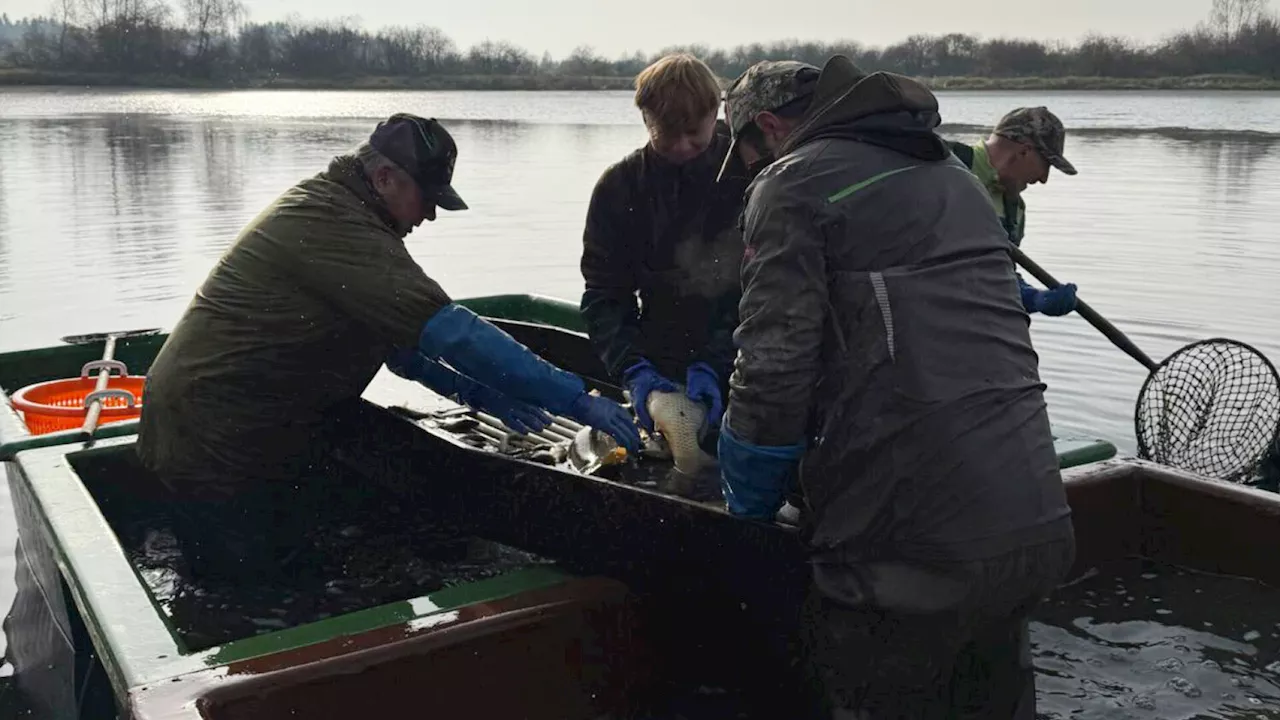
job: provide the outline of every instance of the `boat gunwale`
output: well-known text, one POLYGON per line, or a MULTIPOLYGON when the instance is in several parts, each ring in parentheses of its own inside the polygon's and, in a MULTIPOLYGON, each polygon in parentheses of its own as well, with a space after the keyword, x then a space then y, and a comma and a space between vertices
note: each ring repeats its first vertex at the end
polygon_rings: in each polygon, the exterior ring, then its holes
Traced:
POLYGON ((1280 527, 1280 494, 1245 484, 1228 482, 1138 458, 1119 458, 1063 470, 1064 485, 1073 497, 1073 515, 1087 515, 1104 528, 1097 533, 1077 534, 1077 573, 1100 554, 1115 557, 1128 553, 1204 572, 1247 577, 1280 589, 1280 568, 1255 541, 1257 535, 1280 527), (1222 523, 1230 523, 1230 532, 1221 532, 1222 523), (1101 522, 1097 522, 1099 514, 1112 516, 1101 522))

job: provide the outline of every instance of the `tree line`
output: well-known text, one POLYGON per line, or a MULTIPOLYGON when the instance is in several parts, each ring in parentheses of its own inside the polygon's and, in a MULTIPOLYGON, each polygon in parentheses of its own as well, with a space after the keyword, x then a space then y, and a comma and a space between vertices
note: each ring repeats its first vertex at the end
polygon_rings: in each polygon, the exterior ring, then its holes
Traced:
POLYGON ((462 50, 440 27, 391 26, 370 33, 348 18, 315 21, 249 22, 242 0, 178 0, 177 6, 163 0, 55 0, 50 16, 15 20, 0 15, 0 65, 44 71, 103 72, 130 75, 157 74, 220 81, 267 77, 334 78, 365 76, 550 76, 630 78, 661 54, 684 50, 703 58, 721 77, 731 78, 759 59, 795 58, 819 65, 835 52, 848 55, 864 69, 883 69, 918 77, 1047 78, 1163 78, 1208 75, 1244 75, 1280 79, 1280 19, 1267 8, 1268 0, 1213 0, 1206 21, 1157 43, 1144 45, 1118 37, 1092 35, 1074 43, 1048 43, 1023 39, 983 39, 969 34, 915 35, 886 47, 872 47, 854 41, 757 43, 725 49, 686 45, 610 59, 583 45, 559 60, 501 41, 486 41, 462 50))

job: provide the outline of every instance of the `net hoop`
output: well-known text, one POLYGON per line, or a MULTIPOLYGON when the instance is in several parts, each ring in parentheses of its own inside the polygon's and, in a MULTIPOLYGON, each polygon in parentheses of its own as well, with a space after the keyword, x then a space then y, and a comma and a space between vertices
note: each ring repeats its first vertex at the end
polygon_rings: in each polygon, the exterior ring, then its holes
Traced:
POLYGON ((1133 414, 1139 457, 1226 482, 1243 482, 1253 478, 1280 435, 1280 373, 1262 353, 1246 343, 1225 338, 1211 338, 1188 344, 1167 357, 1148 376, 1140 390, 1133 414))

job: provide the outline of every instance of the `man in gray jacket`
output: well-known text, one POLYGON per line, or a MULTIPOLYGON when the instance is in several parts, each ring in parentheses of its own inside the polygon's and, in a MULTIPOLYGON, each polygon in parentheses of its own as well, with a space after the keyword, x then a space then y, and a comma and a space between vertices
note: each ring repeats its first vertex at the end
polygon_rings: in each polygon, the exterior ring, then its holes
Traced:
POLYGON ((1074 558, 1074 538, 1029 331, 1005 234, 981 186, 933 131, 939 121, 937 99, 923 86, 899 74, 861 72, 847 58, 835 56, 821 70, 799 62, 760 62, 739 77, 726 93, 726 112, 740 158, 759 171, 747 193, 743 217, 745 250, 737 357, 719 444, 723 491, 731 513, 768 521, 779 508, 794 474, 804 497, 805 526, 812 548, 812 582, 803 617, 800 646, 825 717, 928 718, 968 713, 987 718, 1034 718, 1034 680, 1027 637, 1027 617, 1065 576, 1074 558))

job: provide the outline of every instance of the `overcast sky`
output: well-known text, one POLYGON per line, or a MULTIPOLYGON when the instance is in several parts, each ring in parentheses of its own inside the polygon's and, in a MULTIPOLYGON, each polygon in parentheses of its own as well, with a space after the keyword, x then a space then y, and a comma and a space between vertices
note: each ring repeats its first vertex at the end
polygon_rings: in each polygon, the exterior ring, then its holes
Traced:
MULTIPOLYGON (((800 3, 783 0, 651 0, 624 3, 616 0, 468 0, 464 2, 415 2, 408 0, 357 3, 350 0, 245 0, 252 21, 280 20, 293 12, 309 18, 356 16, 367 30, 390 24, 430 24, 443 29, 462 49, 486 39, 511 41, 539 55, 545 50, 560 58, 579 45, 589 45, 609 58, 639 50, 647 53, 672 44, 701 43, 717 47, 790 38, 827 41, 850 38, 872 45, 888 44, 915 33, 967 32, 985 37, 1011 36, 1074 41, 1093 31, 1151 42, 1206 18, 1212 0, 1028 0, 1023 6, 1009 0, 809 0, 800 3)), ((49 13, 50 0, 0 0, 0 9, 14 17, 49 13)), ((168 0, 176 9, 179 0, 168 0)))

